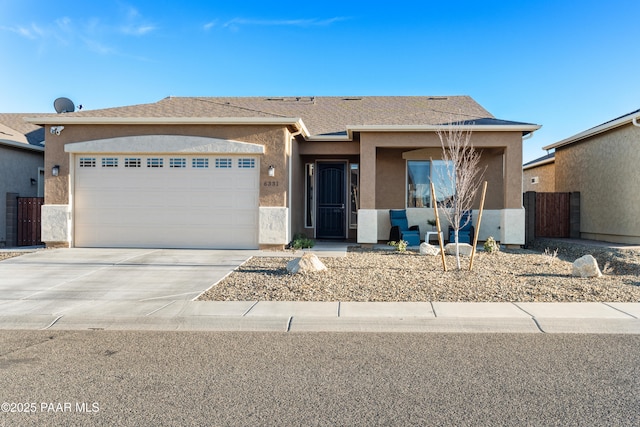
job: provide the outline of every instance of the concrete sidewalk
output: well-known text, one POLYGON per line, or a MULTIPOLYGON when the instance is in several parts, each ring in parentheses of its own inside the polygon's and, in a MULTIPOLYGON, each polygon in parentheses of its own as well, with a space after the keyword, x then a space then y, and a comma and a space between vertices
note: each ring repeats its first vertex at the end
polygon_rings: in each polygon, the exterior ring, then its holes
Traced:
POLYGON ((640 303, 463 303, 441 302, 346 302, 191 301, 163 299, 135 301, 84 301, 63 313, 45 314, 35 305, 29 308, 23 305, 12 310, 11 304, 1 304, 4 312, 0 316, 0 329, 29 329, 84 330, 89 329, 122 330, 189 330, 300 332, 374 332, 555 333, 640 334, 640 303))
MULTIPOLYGON (((640 334, 640 303, 510 303, 404 302, 338 302, 194 301, 202 291, 218 281, 251 256, 298 256, 303 252, 151 250, 90 250, 70 249, 66 250, 47 250, 3 262, 0 274, 0 329, 56 329, 77 330, 96 329, 119 330, 201 330, 234 331, 321 332, 327 331, 398 332, 595 333, 616 334, 640 334)), ((346 256, 346 243, 320 242, 311 251, 322 257, 346 256)))

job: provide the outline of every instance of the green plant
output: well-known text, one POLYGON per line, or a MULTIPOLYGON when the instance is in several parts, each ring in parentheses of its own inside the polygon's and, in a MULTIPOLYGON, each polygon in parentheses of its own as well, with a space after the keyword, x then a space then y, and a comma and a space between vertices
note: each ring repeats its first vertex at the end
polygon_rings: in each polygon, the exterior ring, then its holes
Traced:
POLYGON ((401 240, 397 242, 395 241, 390 241, 389 240, 388 245, 395 247, 397 251, 402 252, 406 252, 407 248, 408 242, 403 240, 401 240))
POLYGON ((315 245, 315 241, 313 239, 309 238, 303 233, 296 233, 290 245, 291 249, 298 249, 311 248, 315 245))
POLYGON ((485 252, 490 253, 492 253, 500 251, 500 246, 495 240, 492 236, 489 236, 485 242, 484 244, 484 248, 485 252))

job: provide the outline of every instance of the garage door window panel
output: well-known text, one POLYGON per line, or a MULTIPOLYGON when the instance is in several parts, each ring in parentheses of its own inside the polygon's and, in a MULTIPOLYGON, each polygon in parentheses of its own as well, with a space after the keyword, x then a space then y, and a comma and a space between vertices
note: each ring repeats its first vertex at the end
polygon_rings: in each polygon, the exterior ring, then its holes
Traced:
POLYGON ((147 162, 146 163, 148 168, 163 168, 164 164, 164 159, 162 158, 147 158, 147 162))
POLYGON ((79 157, 79 167, 84 168, 91 168, 96 167, 96 158, 85 157, 81 157, 80 159, 79 157))
POLYGON ((141 158, 125 158, 124 161, 124 167, 127 168, 140 168, 141 166, 141 158))
POLYGON ((118 167, 118 158, 116 157, 103 157, 101 160, 101 166, 104 168, 114 168, 118 167))
POLYGON ((208 169, 209 167, 209 159, 207 158, 196 158, 192 159, 192 167, 195 169, 208 169))

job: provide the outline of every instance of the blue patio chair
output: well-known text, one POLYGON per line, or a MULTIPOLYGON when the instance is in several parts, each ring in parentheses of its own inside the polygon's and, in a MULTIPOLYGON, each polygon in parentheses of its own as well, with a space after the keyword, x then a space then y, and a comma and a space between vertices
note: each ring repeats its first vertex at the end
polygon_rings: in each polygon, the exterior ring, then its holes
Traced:
MULTIPOLYGON (((462 215, 460 221, 460 225, 465 224, 468 217, 468 223, 462 227, 460 229, 458 233, 458 243, 464 243, 473 244, 474 235, 475 231, 472 221, 472 211, 467 209, 462 215)), ((449 242, 451 243, 455 242, 455 233, 453 227, 449 226, 449 242)))
POLYGON ((418 224, 409 227, 405 209, 401 210, 393 209, 389 211, 391 226, 389 241, 398 241, 403 240, 407 242, 409 246, 420 246, 420 232, 418 224))

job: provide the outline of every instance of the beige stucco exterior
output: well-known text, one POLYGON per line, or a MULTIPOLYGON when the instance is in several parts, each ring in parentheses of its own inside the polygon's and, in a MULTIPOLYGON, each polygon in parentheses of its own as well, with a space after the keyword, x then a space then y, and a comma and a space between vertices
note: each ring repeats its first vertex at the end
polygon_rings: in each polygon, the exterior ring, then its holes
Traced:
POLYGON ((636 244, 640 244, 640 216, 637 211, 640 205, 640 129, 629 123, 572 144, 557 148, 555 155, 555 192, 580 192, 581 196, 581 238, 636 244))
MULTIPOLYGON (((282 248, 297 233, 304 233, 310 237, 317 237, 317 223, 309 224, 305 216, 308 170, 305 165, 344 164, 347 210, 344 237, 366 244, 386 240, 389 233, 388 209, 406 209, 406 166, 408 160, 436 160, 442 157, 441 143, 435 131, 445 128, 436 121, 416 124, 414 114, 432 114, 433 109, 416 107, 403 115, 387 119, 408 123, 368 125, 365 113, 353 127, 348 122, 335 132, 323 134, 309 134, 302 119, 277 113, 277 117, 263 117, 261 111, 252 109, 234 110, 258 116, 215 116, 217 110, 207 117, 187 116, 168 117, 150 116, 127 117, 125 108, 122 117, 103 111, 104 116, 91 117, 89 112, 35 119, 31 122, 45 126, 46 144, 45 167, 46 190, 43 211, 43 235, 50 246, 73 244, 73 155, 78 143, 97 148, 99 141, 116 141, 117 153, 127 153, 127 144, 138 144, 141 137, 149 147, 149 154, 154 153, 154 142, 145 136, 155 136, 175 140, 171 137, 193 137, 214 139, 222 142, 217 145, 246 143, 264 148, 256 156, 259 160, 259 245, 264 248, 282 248), (350 179, 354 165, 359 165, 358 207, 351 209, 350 201, 355 199, 350 179), (49 130, 60 123, 65 128, 58 134, 49 130), (59 176, 52 176, 53 166, 59 166, 59 176), (275 171, 274 176, 269 175, 270 167, 275 171)), ((482 227, 478 234, 481 240, 491 235, 504 244, 518 245, 524 243, 524 210, 522 206, 522 135, 537 130, 540 126, 524 124, 505 124, 491 118, 489 124, 470 124, 473 146, 481 152, 481 164, 488 186, 482 227)), ((426 221, 434 216, 432 208, 409 208, 409 219, 420 224, 422 239, 428 230, 426 221)), ((291 101, 291 106, 298 103, 301 110, 313 108, 316 101, 291 101)), ((270 108, 285 108, 289 103, 264 100, 270 108)), ((376 104, 368 113, 386 115, 385 110, 376 104)), ((358 105, 360 101, 338 100, 333 105, 358 105)), ((205 103, 204 107, 227 108, 228 103, 205 103)), ((406 99, 406 106, 416 101, 437 103, 441 101, 406 99)), ((478 194, 474 208, 476 222, 480 198, 478 194)), ((316 126, 322 126, 322 120, 316 115, 316 126)), ((485 112, 479 110, 480 119, 485 120, 485 112)), ((315 112, 324 114, 330 110, 323 109, 315 112)), ((179 101, 164 100, 170 105, 179 101)), ((314 180, 313 191, 318 191, 314 180)))
POLYGON ((533 191, 538 192, 555 192, 555 166, 554 161, 537 166, 529 168, 523 170, 523 192, 533 191))
POLYGON ((286 127, 266 126, 246 126, 164 125, 66 125, 60 135, 53 135, 46 129, 46 141, 47 147, 45 159, 45 204, 69 204, 69 165, 70 155, 64 151, 64 145, 79 142, 139 135, 182 135, 234 140, 265 146, 265 153, 261 161, 261 181, 277 179, 279 186, 260 186, 260 206, 287 206, 287 189, 289 185, 288 166, 288 159, 290 155, 290 133, 286 127), (274 166, 277 175, 273 178, 268 176, 268 168, 270 164, 274 166), (51 175, 52 168, 56 165, 60 167, 58 178, 51 175))

